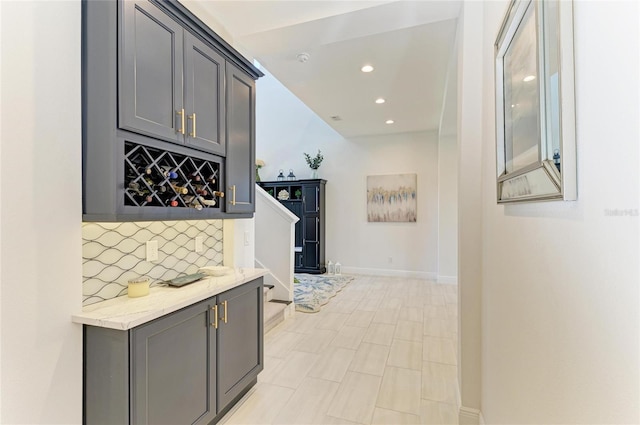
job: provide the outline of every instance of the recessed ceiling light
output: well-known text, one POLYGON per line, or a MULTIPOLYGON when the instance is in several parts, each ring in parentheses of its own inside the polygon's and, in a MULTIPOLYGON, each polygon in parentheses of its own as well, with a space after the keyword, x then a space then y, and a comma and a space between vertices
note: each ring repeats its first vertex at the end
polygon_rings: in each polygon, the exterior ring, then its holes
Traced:
POLYGON ((387 124, 393 124, 394 122, 394 120, 390 119, 384 122, 387 124))
POLYGON ((366 65, 361 68, 362 73, 363 72, 368 73, 373 71, 374 70, 373 66, 369 65, 366 65))
POLYGON ((536 77, 533 75, 529 75, 525 77, 524 77, 523 81, 526 82, 528 82, 534 80, 536 77))
POLYGON ((376 104, 381 104, 385 103, 385 99, 383 98, 377 98, 375 101, 376 104))

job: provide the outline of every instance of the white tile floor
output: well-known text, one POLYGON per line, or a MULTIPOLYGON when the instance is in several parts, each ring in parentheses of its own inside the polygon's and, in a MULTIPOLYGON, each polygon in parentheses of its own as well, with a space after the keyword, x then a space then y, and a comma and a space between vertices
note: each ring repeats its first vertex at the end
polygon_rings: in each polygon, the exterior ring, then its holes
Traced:
POLYGON ((258 383, 221 422, 228 425, 243 424, 457 424, 457 286, 441 285, 425 280, 362 276, 358 277, 318 312, 313 314, 298 313, 265 335, 265 368, 258 378, 258 383))

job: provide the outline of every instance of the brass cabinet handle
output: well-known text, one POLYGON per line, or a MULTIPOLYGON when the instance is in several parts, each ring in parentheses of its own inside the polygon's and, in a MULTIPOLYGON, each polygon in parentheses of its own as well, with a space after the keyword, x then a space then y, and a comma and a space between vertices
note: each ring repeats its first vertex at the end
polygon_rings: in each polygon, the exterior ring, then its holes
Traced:
POLYGON ((226 299, 223 303, 224 311, 223 319, 222 319, 225 324, 227 323, 227 310, 228 310, 227 306, 227 302, 226 299))
POLYGON ((177 132, 184 135, 185 133, 185 118, 184 109, 179 110, 181 111, 176 111, 177 114, 180 115, 181 119, 181 128, 176 130, 178 131, 177 132))
POLYGON ((236 185, 234 185, 229 188, 232 192, 232 198, 230 202, 232 206, 235 206, 236 204, 236 185))
POLYGON ((212 326, 216 329, 218 329, 218 306, 216 303, 211 309, 214 313, 214 322, 210 325, 212 326))
POLYGON ((188 119, 192 120, 193 123, 192 126, 193 131, 189 133, 189 136, 196 138, 196 113, 194 112, 193 114, 188 116, 188 119))
POLYGON ((228 188, 231 192, 232 193, 230 203, 230 205, 234 206, 239 205, 250 205, 250 202, 240 202, 236 201, 236 185, 234 185, 228 188))

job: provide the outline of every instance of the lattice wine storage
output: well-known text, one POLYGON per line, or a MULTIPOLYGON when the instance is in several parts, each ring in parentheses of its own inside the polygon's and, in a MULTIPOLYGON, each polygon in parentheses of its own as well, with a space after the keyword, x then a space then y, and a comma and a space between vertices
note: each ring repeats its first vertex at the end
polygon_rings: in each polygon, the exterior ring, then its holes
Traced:
POLYGON ((198 210, 214 208, 219 209, 224 193, 219 190, 220 163, 191 156, 175 153, 130 142, 125 142, 124 175, 124 206, 143 207, 192 208, 198 210))

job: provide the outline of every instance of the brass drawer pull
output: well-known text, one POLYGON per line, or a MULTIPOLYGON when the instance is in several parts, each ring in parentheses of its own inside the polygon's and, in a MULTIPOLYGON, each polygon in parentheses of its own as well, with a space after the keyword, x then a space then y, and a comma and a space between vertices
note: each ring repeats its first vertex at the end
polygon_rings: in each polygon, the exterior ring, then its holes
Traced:
POLYGON ((229 188, 232 192, 232 197, 231 202, 230 202, 232 206, 235 206, 236 204, 236 185, 234 185, 229 188))
POLYGON ((227 306, 227 302, 226 299, 223 303, 224 310, 223 321, 226 325, 227 321, 227 310, 228 310, 227 306))
POLYGON ((178 131, 177 132, 184 135, 185 133, 185 118, 184 109, 179 110, 181 111, 176 111, 177 114, 180 115, 181 119, 181 128, 176 130, 178 131))
POLYGON ((218 329, 218 306, 216 303, 211 309, 214 313, 214 321, 211 325, 216 329, 218 329))
POLYGON ((189 120, 192 120, 193 123, 192 126, 193 131, 189 133, 189 136, 196 138, 196 113, 194 112, 193 114, 188 116, 189 120))

